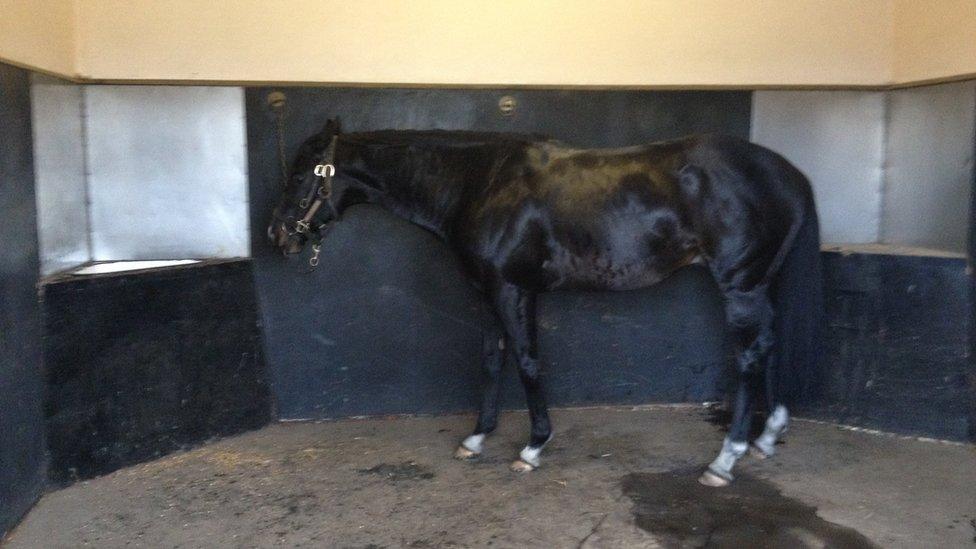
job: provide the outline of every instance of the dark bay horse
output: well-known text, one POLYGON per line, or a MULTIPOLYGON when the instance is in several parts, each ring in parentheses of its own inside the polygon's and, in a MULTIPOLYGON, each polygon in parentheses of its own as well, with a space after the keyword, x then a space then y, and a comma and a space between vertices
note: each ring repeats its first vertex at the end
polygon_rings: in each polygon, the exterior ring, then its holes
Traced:
POLYGON ((454 251, 495 312, 497 321, 485 330, 484 363, 487 380, 475 429, 454 455, 466 459, 481 454, 485 437, 496 428, 499 403, 499 379, 506 349, 514 355, 527 400, 532 429, 529 441, 511 468, 528 472, 540 465, 540 452, 553 434, 541 382, 536 340, 536 295, 562 289, 628 290, 654 284, 683 266, 701 262, 710 270, 724 298, 726 319, 736 358, 737 386, 730 430, 718 455, 700 478, 705 485, 724 486, 732 480, 732 467, 745 452, 755 401, 764 381, 769 410, 764 430, 751 446, 758 457, 771 455, 789 417, 776 379, 783 373, 814 366, 822 307, 818 221, 809 182, 794 166, 772 151, 737 138, 709 134, 619 149, 580 150, 541 136, 447 131, 386 131, 340 134, 337 122, 329 121, 325 129, 302 144, 267 234, 284 253, 298 253, 310 241, 316 250, 327 228, 352 204, 374 203, 434 233, 454 251))

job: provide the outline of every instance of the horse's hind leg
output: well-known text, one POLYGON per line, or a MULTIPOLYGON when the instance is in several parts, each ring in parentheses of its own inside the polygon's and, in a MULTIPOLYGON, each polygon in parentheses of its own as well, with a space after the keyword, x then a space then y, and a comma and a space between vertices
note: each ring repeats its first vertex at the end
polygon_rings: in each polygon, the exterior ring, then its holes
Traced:
POLYGON ((483 334, 483 347, 482 362, 486 377, 480 410, 474 432, 463 441, 455 452, 455 459, 467 459, 476 457, 481 454, 486 436, 492 432, 497 425, 500 391, 500 380, 505 358, 504 332, 498 321, 493 316, 492 321, 483 334))
POLYGON ((525 391, 531 423, 531 434, 529 443, 520 453, 519 458, 511 464, 511 470, 518 472, 531 471, 540 465, 540 455, 543 447, 550 440, 552 431, 541 380, 537 355, 536 318, 536 301, 535 294, 509 284, 503 284, 495 294, 496 309, 512 345, 512 351, 517 360, 519 376, 525 391))
POLYGON ((789 415, 786 406, 777 400, 777 381, 776 377, 778 373, 771 361, 766 371, 766 391, 768 399, 768 407, 769 413, 762 434, 754 441, 750 450, 755 457, 763 459, 774 455, 776 442, 786 429, 789 421, 789 415))
POLYGON ((762 379, 764 363, 773 343, 773 312, 765 287, 759 287, 749 291, 725 291, 726 318, 736 349, 737 392, 735 396, 732 422, 719 454, 700 478, 701 483, 710 486, 727 486, 733 478, 732 469, 748 448, 747 440, 753 412, 757 383, 762 379))

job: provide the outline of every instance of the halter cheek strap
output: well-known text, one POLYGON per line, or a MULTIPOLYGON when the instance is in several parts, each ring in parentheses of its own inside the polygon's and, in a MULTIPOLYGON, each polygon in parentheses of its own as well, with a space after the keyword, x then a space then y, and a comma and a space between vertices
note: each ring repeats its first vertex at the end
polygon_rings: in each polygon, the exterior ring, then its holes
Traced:
POLYGON ((308 208, 303 218, 296 223, 296 231, 300 233, 309 233, 311 228, 311 221, 324 203, 331 210, 332 218, 317 229, 318 239, 312 244, 313 254, 309 261, 310 265, 314 268, 318 263, 318 259, 321 249, 321 242, 324 237, 324 231, 330 227, 338 217, 338 213, 331 199, 332 191, 332 181, 335 174, 334 159, 338 134, 332 138, 328 147, 323 164, 316 165, 313 171, 314 175, 322 178, 321 185, 313 186, 307 197, 300 202, 300 207, 308 208), (308 204, 314 195, 315 200, 308 204))

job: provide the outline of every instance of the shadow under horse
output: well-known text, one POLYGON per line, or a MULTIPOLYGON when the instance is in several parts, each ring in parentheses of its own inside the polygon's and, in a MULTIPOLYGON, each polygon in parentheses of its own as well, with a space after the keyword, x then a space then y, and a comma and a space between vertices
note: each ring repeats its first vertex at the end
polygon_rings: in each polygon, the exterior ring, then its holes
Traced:
POLYGON ((476 426, 454 454, 460 459, 476 457, 498 422, 500 376, 507 352, 514 354, 532 422, 529 441, 510 468, 522 472, 536 469, 552 430, 541 381, 537 347, 536 306, 538 293, 563 289, 626 290, 655 284, 683 266, 699 262, 708 267, 724 298, 725 317, 734 347, 737 382, 730 428, 721 450, 699 479, 704 485, 725 486, 733 479, 732 468, 750 447, 747 439, 756 400, 764 387, 769 412, 763 432, 753 441, 752 450, 759 458, 773 455, 777 439, 787 427, 790 378, 815 369, 823 302, 818 221, 811 186, 802 173, 777 153, 734 137, 705 135, 618 149, 576 149, 544 136, 450 131, 386 131, 340 134, 338 122, 330 120, 323 131, 302 143, 267 231, 270 240, 286 254, 298 253, 311 242, 315 264, 322 238, 346 208, 359 203, 374 203, 438 236, 456 253, 473 283, 482 291, 495 316, 484 337, 483 363, 487 378, 476 426))

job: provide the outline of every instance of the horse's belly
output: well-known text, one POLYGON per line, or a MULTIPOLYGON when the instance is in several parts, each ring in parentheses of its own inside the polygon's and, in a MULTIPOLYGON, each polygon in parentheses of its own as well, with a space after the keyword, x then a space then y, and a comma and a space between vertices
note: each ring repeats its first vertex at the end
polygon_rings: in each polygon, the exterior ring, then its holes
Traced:
POLYGON ((643 260, 633 259, 628 260, 599 255, 583 257, 573 255, 547 261, 543 268, 547 271, 548 278, 554 281, 552 289, 582 289, 627 290, 650 286, 659 282, 684 265, 695 262, 696 257, 689 257, 680 262, 663 264, 650 259, 643 260))

